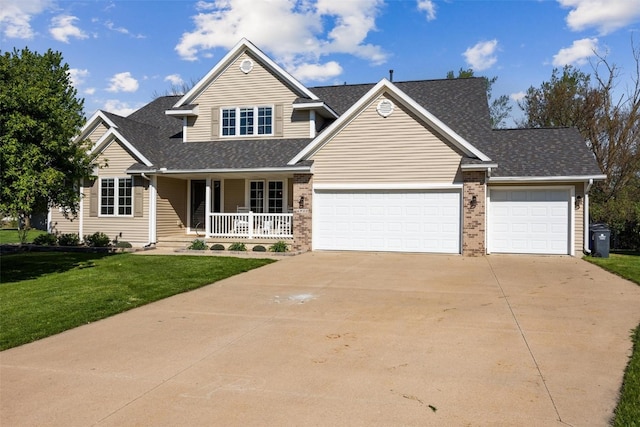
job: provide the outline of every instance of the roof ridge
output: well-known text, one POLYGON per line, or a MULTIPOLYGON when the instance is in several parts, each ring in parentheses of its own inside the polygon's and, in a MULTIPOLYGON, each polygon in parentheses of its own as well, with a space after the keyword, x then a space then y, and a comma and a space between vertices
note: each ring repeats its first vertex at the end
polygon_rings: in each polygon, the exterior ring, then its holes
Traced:
MULTIPOLYGON (((485 79, 485 77, 473 76, 474 77, 452 78, 443 78, 421 79, 398 81, 395 80, 391 82, 396 85, 399 84, 413 83, 434 82, 464 80, 476 80, 485 79)), ((371 83, 360 83, 346 84, 348 83, 331 85, 319 86, 314 86, 308 88, 311 90, 321 88, 321 89, 328 88, 350 87, 365 86, 375 86, 376 82, 371 83)))

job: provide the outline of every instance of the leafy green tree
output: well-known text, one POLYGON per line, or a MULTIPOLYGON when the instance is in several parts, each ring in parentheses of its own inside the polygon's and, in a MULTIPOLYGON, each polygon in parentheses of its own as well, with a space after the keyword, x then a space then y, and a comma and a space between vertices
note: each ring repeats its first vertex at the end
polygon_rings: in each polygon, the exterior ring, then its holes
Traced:
MULTIPOLYGON (((492 87, 499 77, 495 76, 490 79, 486 77, 482 77, 486 80, 487 86, 487 96, 489 104, 490 119, 492 128, 499 128, 504 126, 504 122, 510 115, 512 108, 509 102, 509 97, 506 95, 502 95, 492 100, 492 87)), ((457 77, 452 70, 447 72, 446 79, 463 78, 470 78, 475 77, 473 69, 464 69, 460 68, 457 77)))
POLYGON ((562 70, 554 69, 550 81, 542 83, 538 88, 530 87, 525 97, 519 104, 526 114, 520 125, 528 127, 546 127, 565 126, 576 127, 592 150, 601 169, 607 176, 606 182, 598 184, 593 191, 592 220, 607 222, 621 239, 621 247, 640 248, 640 172, 640 49, 632 48, 635 61, 635 75, 630 76, 635 85, 619 92, 621 71, 614 65, 610 65, 604 57, 598 57, 598 62, 593 65, 593 75, 586 74, 571 66, 565 66, 562 70))
POLYGON ((83 100, 77 98, 77 91, 71 84, 68 65, 64 63, 60 53, 49 50, 42 54, 25 49, 0 54, 0 150, 0 212, 20 218, 21 228, 28 229, 30 224, 29 219, 31 214, 44 211, 51 206, 63 207, 67 215, 76 215, 80 198, 77 185, 80 179, 91 176, 94 166, 88 154, 88 142, 74 140, 84 123, 83 100))

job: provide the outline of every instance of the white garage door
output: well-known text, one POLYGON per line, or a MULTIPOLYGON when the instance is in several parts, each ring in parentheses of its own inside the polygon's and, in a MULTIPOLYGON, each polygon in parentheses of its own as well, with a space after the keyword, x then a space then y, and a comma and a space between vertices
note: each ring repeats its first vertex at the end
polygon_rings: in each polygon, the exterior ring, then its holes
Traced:
POLYGON ((541 190, 502 190, 491 189, 488 228, 488 252, 501 253, 557 254, 569 254, 569 208, 570 194, 568 190, 549 189, 541 190))
POLYGON ((386 251, 409 252, 460 253, 460 200, 461 196, 459 191, 337 191, 324 191, 316 190, 314 197, 314 219, 313 242, 314 249, 335 250, 386 251))

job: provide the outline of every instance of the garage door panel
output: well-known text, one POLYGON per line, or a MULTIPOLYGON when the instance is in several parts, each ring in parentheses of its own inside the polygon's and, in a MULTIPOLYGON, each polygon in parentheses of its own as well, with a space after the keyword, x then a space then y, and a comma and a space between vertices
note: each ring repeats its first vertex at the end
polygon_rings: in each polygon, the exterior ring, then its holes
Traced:
POLYGON ((314 208, 321 214, 314 220, 314 249, 389 251, 460 253, 460 191, 433 192, 427 191, 375 191, 316 191, 314 208))
POLYGON ((541 190, 500 190, 492 189, 490 193, 490 201, 488 225, 488 245, 490 252, 521 253, 552 254, 569 254, 569 205, 570 195, 568 190, 549 189, 541 190))

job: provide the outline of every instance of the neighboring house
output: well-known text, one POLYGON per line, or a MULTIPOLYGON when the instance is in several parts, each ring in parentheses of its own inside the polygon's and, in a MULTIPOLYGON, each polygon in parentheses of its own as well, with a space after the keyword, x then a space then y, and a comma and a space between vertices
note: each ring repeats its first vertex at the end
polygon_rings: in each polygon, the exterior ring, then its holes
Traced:
POLYGON ((93 141, 92 154, 108 165, 96 170, 97 179, 80 185, 83 198, 78 219, 67 221, 56 207, 50 213, 50 228, 56 232, 86 235, 98 231, 139 246, 201 235, 209 242, 268 243, 286 239, 296 251, 331 250, 423 252, 481 255, 491 253, 581 254, 587 241, 588 193, 594 180, 604 179, 588 147, 575 129, 539 129, 491 130, 485 80, 478 78, 396 82, 384 79, 376 84, 305 87, 248 41, 244 39, 184 96, 160 97, 125 118, 101 110, 90 118, 79 137, 93 141))

